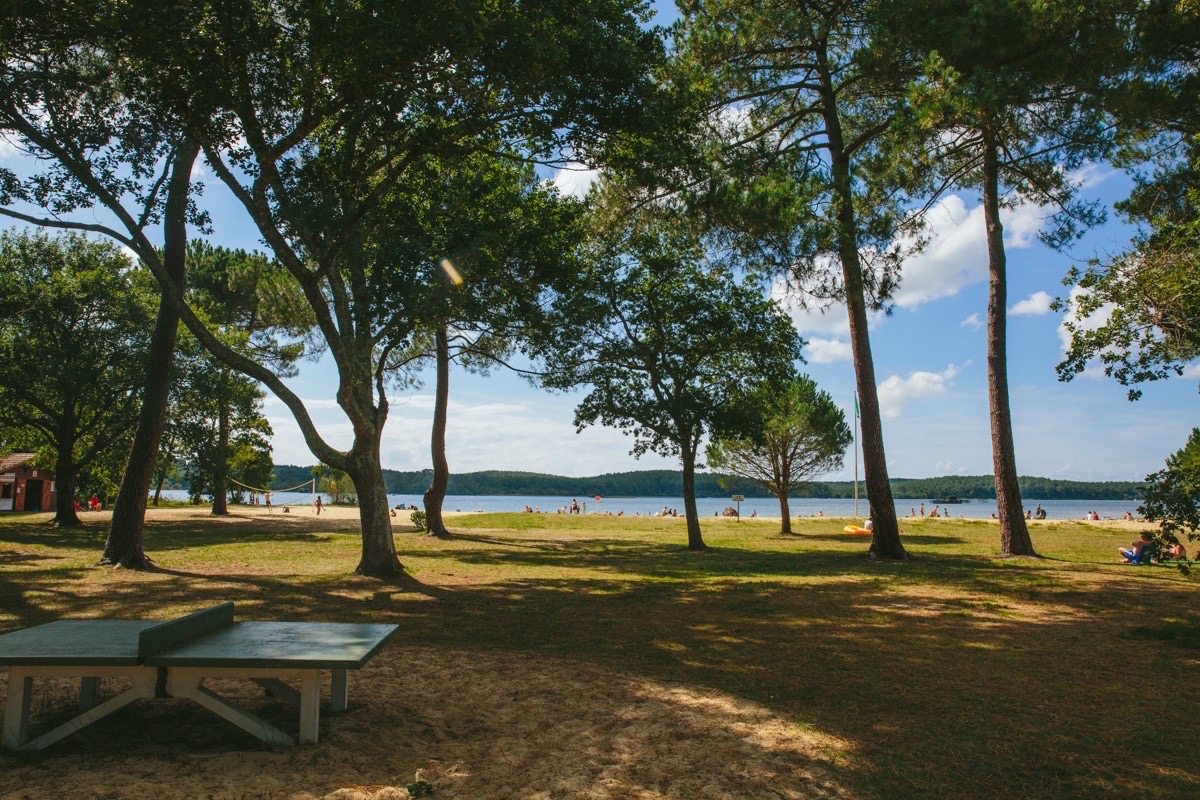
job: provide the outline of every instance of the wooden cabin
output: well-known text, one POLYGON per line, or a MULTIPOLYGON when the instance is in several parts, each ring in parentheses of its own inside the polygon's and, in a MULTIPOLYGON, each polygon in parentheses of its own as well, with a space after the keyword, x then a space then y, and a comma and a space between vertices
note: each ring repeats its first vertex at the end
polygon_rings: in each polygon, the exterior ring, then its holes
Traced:
POLYGON ((56 500, 53 473, 48 470, 31 469, 30 465, 36 456, 32 453, 17 453, 0 458, 0 512, 11 511, 49 511, 54 510, 56 500))

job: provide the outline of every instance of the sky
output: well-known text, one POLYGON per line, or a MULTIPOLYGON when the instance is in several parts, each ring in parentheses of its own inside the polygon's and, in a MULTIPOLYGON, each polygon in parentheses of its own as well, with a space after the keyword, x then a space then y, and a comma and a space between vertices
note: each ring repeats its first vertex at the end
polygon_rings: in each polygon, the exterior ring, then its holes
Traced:
MULTIPOLYGON (((1104 164, 1077 173, 1082 195, 1110 206, 1109 219, 1063 253, 1046 248, 1035 238, 1049 212, 1034 206, 1019 206, 1003 216, 1009 271, 1009 378, 1018 471, 1022 474, 1074 480, 1137 480, 1160 468, 1199 422, 1197 386, 1200 372, 1194 365, 1184 377, 1147 385, 1140 402, 1128 402, 1126 389, 1093 368, 1069 383, 1059 382, 1055 370, 1065 349, 1062 315, 1050 309, 1051 300, 1071 294, 1061 281, 1069 268, 1126 247, 1132 231, 1111 212, 1111 204, 1128 193, 1129 178, 1104 164)), ((947 195, 929 217, 929 245, 905 263, 891 313, 873 318, 871 335, 889 471, 892 478, 992 472, 985 358, 987 270, 981 200, 975 191, 947 195)), ((633 441, 617 430, 599 427, 576 431, 573 411, 582 394, 551 394, 502 369, 486 377, 468 373, 452 368, 446 451, 452 471, 513 470, 580 476, 639 469, 679 468, 677 462, 650 455, 635 460, 629 453, 633 441)), ((854 383, 844 307, 835 306, 823 314, 789 309, 798 330, 806 340, 804 370, 852 416, 854 383)), ((433 375, 428 371, 423 386, 394 394, 381 448, 383 467, 401 470, 428 469, 433 375)), ((351 428, 334 400, 337 373, 328 359, 302 365, 299 375, 287 382, 305 401, 319 430, 333 446, 348 446, 351 428)), ((202 165, 194 176, 206 185, 203 204, 212 215, 214 244, 267 250, 241 206, 202 165)), ((274 461, 279 464, 315 464, 288 409, 269 395, 263 409, 273 428, 274 461)), ((583 194, 593 175, 585 171, 563 171, 552 178, 563 193, 583 194)), ((0 163, 16 164, 24 157, 12 144, 0 139, 0 163)), ((844 468, 828 479, 853 478, 853 454, 848 451, 844 468)), ((659 19, 669 21, 671 10, 661 1, 659 19)))

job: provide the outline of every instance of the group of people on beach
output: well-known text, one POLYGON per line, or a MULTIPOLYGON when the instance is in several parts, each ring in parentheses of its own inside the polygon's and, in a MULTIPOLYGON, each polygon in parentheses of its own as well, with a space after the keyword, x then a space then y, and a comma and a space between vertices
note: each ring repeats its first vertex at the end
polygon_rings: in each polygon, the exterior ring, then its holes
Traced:
POLYGON ((927 515, 925 509, 925 504, 921 503, 919 509, 914 508, 910 508, 909 518, 949 518, 949 509, 942 509, 940 505, 935 505, 931 511, 927 515))

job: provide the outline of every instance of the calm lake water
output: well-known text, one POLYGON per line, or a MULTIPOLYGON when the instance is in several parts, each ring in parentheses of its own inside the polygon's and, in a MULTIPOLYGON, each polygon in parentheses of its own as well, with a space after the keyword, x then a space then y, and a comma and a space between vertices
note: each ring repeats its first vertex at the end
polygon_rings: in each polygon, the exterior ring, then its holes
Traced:
MULTIPOLYGON (((479 512, 522 512, 527 505, 540 511, 552 513, 569 506, 573 498, 586 505, 588 514, 600 513, 653 515, 660 513, 664 507, 684 513, 682 497, 616 497, 597 500, 593 497, 448 495, 443 507, 448 511, 479 512)), ((1137 516, 1138 501, 1060 500, 1044 500, 1025 498, 1026 508, 1033 509, 1040 503, 1051 519, 1081 519, 1090 511, 1095 511, 1103 518, 1120 519, 1127 511, 1137 516)), ((861 517, 867 514, 868 504, 860 499, 857 514, 854 499, 792 498, 789 503, 792 516, 806 516, 861 517)), ((953 518, 986 519, 997 510, 992 500, 974 500, 946 507, 953 518)), ((741 503, 742 516, 780 517, 779 502, 772 498, 749 498, 741 503)), ((737 505, 727 498, 696 498, 700 515, 710 517, 728 507, 737 505)), ((281 492, 272 495, 273 505, 311 505, 314 496, 305 493, 281 492)), ((389 505, 422 506, 421 495, 389 495, 389 505)), ((912 509, 920 510, 922 500, 899 500, 895 503, 898 516, 907 517, 912 509)), ((164 497, 174 500, 187 500, 187 492, 183 490, 164 490, 164 497)), ((929 513, 935 504, 926 499, 924 512, 929 513)))

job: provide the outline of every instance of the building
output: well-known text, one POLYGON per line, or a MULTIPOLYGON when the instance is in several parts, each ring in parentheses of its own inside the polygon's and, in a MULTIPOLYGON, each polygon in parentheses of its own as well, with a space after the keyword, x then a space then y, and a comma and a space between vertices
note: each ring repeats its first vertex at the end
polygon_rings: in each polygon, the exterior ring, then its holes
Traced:
POLYGON ((56 502, 54 481, 52 472, 47 470, 36 470, 29 467, 36 455, 29 453, 16 453, 0 459, 0 512, 9 511, 46 511, 53 510, 56 502))

